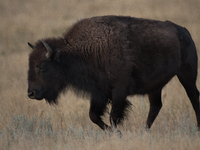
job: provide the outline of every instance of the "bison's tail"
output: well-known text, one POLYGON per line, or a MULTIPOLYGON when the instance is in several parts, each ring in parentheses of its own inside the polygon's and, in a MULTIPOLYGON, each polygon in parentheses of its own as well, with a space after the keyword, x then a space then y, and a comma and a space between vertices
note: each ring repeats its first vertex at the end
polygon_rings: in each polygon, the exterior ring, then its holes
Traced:
POLYGON ((191 35, 187 29, 178 25, 173 23, 173 24, 176 28, 178 32, 179 42, 180 40, 181 54, 181 63, 183 64, 187 64, 189 63, 190 65, 192 61, 193 65, 192 63, 193 67, 197 68, 197 53, 195 44, 191 36, 191 35))

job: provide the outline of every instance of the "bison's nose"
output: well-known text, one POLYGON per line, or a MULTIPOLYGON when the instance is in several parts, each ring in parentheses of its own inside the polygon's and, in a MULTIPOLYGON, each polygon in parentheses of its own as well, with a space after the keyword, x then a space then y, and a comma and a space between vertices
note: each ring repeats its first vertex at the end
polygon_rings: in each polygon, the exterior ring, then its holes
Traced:
POLYGON ((34 89, 28 89, 28 97, 31 99, 41 100, 45 97, 43 97, 43 93, 41 91, 34 89))
POLYGON ((29 91, 28 93, 28 97, 32 99, 36 98, 35 97, 35 91, 33 90, 34 91, 29 91))

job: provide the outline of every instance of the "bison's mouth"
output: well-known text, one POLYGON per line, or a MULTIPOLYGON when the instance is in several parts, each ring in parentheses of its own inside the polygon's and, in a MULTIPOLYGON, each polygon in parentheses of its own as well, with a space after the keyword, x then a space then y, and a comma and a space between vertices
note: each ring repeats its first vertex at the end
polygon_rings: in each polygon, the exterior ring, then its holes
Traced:
POLYGON ((58 95, 60 95, 56 92, 49 91, 45 93, 41 91, 37 90, 32 90, 28 89, 28 97, 31 99, 41 100, 45 99, 49 104, 56 104, 58 103, 57 98, 58 100, 58 95))

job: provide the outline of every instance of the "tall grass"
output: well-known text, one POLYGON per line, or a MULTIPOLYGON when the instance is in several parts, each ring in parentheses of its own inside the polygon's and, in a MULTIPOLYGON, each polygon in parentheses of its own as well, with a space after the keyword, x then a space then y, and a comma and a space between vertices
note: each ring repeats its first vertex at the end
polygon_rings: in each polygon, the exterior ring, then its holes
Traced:
POLYGON ((174 129, 167 123, 165 116, 161 116, 166 124, 163 130, 160 126, 156 131, 151 131, 147 132, 141 127, 134 128, 123 130, 122 131, 123 136, 121 137, 116 133, 106 133, 100 130, 95 130, 91 125, 85 126, 77 126, 70 123, 66 129, 56 128, 53 124, 51 117, 37 117, 32 115, 29 119, 26 114, 23 115, 14 115, 11 117, 11 121, 8 125, 7 128, 0 131, 1 148, 6 149, 24 149, 28 148, 35 149, 92 149, 123 149, 175 149, 179 148, 182 149, 199 149, 200 144, 199 141, 199 134, 192 120, 184 115, 182 116, 182 120, 178 120, 180 125, 174 129), (189 127, 192 125, 192 128, 189 127))
MULTIPOLYGON (((198 55, 200 58, 200 40, 199 36, 200 30, 200 17, 199 0, 149 0, 117 0, 113 1, 103 0, 75 0, 71 1, 67 0, 38 0, 32 1, 20 0, 16 1, 10 0, 2 0, 0 3, 0 16, 1 20, 0 29, 0 102, 0 149, 35 149, 39 150, 64 149, 71 149, 75 150, 84 149, 103 149, 108 150, 113 149, 117 150, 126 149, 186 149, 200 149, 200 136, 196 126, 196 118, 190 102, 182 86, 175 76, 163 90, 162 97, 163 106, 150 131, 146 133, 144 126, 149 110, 149 104, 146 96, 136 96, 127 98, 133 103, 132 109, 129 113, 129 119, 124 122, 123 126, 119 127, 123 135, 120 139, 117 133, 112 134, 105 133, 90 121, 88 114, 89 104, 89 100, 76 97, 71 90, 66 94, 61 96, 58 106, 54 107, 50 106, 44 101, 31 100, 27 98, 27 82, 28 56, 31 50, 27 45, 27 41, 33 43, 37 40, 42 38, 54 36, 60 36, 79 19, 89 17, 103 15, 122 15, 163 20, 170 20, 187 28, 190 32, 196 44, 198 51, 198 55)), ((105 114, 104 121, 109 124, 109 114, 105 114)), ((198 76, 197 85, 200 90, 200 80, 198 76)))

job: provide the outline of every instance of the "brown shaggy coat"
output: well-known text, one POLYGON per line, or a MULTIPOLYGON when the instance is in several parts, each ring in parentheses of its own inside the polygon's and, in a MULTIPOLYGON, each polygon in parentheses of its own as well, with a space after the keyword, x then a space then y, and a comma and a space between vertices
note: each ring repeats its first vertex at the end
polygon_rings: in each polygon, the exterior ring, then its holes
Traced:
POLYGON ((177 75, 180 81, 184 87, 190 99, 196 114, 199 129, 200 127, 199 92, 196 87, 197 67, 197 57, 195 45, 189 32, 184 28, 169 21, 164 22, 160 21, 119 16, 102 16, 82 20, 77 23, 66 33, 60 38, 48 38, 43 41, 39 40, 34 46, 29 43, 33 50, 30 55, 29 62, 28 82, 29 86, 28 91, 29 98, 40 100, 44 98, 51 104, 56 103, 60 92, 64 91, 68 86, 72 87, 80 94, 86 93, 90 95, 90 119, 102 129, 110 129, 110 127, 103 122, 101 118, 105 111, 108 103, 111 102, 112 108, 110 115, 111 124, 115 126, 123 120, 126 115, 126 111, 131 104, 126 98, 128 95, 141 94, 148 94, 150 103, 150 109, 147 121, 147 128, 150 128, 162 106, 161 97, 162 88, 168 83, 173 76, 177 75))

